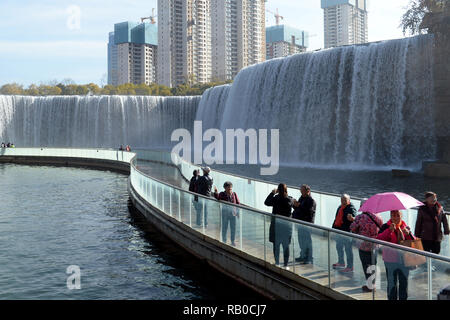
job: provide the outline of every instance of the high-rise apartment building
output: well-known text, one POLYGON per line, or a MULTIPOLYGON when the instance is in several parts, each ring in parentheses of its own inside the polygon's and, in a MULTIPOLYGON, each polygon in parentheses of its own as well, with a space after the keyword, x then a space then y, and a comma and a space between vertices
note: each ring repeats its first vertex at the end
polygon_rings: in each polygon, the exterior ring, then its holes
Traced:
POLYGON ((247 66, 264 61, 266 53, 265 42, 265 0, 211 0, 211 6, 212 70, 212 79, 221 81, 228 80, 232 80, 241 69, 247 66))
POLYGON ((267 48, 266 57, 267 60, 275 58, 284 57, 294 54, 298 53, 305 52, 309 44, 309 37, 308 33, 299 29, 291 27, 284 25, 277 25, 266 28, 266 50, 267 48))
POLYGON ((367 0, 321 0, 321 6, 324 11, 324 36, 325 48, 336 47, 336 46, 365 43, 368 42, 368 23, 367 0))
POLYGON ((108 84, 115 85, 119 84, 118 83, 118 63, 117 58, 118 60, 117 51, 117 45, 115 44, 114 37, 114 32, 110 32, 109 34, 108 51, 108 84))
POLYGON ((146 23, 123 22, 114 25, 114 33, 110 33, 109 37, 108 52, 108 84, 117 85, 128 83, 139 84, 146 83, 144 84, 156 83, 156 78, 157 72, 156 68, 157 58, 157 29, 156 25, 146 23))
POLYGON ((211 81, 211 25, 210 0, 158 0, 158 41, 159 45, 158 50, 158 83, 172 87, 177 86, 184 83, 193 82, 205 83, 211 81))

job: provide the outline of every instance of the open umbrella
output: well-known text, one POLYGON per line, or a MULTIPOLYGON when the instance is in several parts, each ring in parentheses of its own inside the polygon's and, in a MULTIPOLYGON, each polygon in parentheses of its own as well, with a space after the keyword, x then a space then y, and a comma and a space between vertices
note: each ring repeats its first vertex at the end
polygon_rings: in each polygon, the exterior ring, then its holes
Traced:
POLYGON ((394 210, 403 210, 424 205, 423 203, 414 198, 407 194, 399 192, 389 192, 377 194, 371 197, 366 201, 364 203, 359 210, 362 212, 379 213, 394 210))

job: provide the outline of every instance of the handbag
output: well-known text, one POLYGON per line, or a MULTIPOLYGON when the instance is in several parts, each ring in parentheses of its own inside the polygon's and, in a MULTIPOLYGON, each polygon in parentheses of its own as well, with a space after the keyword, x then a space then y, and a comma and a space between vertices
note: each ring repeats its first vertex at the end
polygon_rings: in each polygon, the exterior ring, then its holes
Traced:
MULTIPOLYGON (((404 252, 406 253, 403 253, 403 262, 406 268, 407 267, 416 267, 426 263, 426 257, 424 256, 408 252, 404 252)), ((407 247, 423 251, 423 245, 421 239, 417 238, 414 240, 404 240, 400 241, 400 244, 407 247)))

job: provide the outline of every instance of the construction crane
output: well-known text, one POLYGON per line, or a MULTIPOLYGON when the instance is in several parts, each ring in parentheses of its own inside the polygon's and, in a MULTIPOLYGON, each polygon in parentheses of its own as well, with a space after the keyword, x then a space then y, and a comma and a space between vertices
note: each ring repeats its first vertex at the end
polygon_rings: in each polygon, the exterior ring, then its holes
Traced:
POLYGON ((274 16, 276 20, 276 25, 279 25, 280 23, 280 19, 282 20, 285 18, 279 14, 278 7, 276 10, 276 13, 268 9, 266 9, 266 11, 274 15, 274 16))
POLYGON ((141 22, 142 24, 145 20, 149 20, 151 24, 155 24, 156 22, 155 18, 158 16, 155 16, 155 8, 152 8, 152 15, 148 17, 143 17, 141 18, 141 22))

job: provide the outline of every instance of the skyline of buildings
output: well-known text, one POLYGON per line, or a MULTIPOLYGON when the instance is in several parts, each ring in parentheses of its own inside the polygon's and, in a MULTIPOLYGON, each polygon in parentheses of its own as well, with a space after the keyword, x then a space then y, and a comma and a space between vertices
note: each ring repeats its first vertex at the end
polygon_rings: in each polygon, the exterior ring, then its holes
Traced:
MULTIPOLYGON (((156 83, 170 87, 174 87, 187 83, 191 84, 233 80, 240 70, 251 65, 275 58, 283 57, 307 51, 310 33, 284 24, 266 28, 266 0, 158 0, 157 24, 128 22, 115 24, 115 32, 109 34, 108 53, 108 84, 118 85, 124 83, 145 84, 156 83)), ((343 45, 366 43, 368 38, 367 13, 367 0, 321 0, 321 7, 324 11, 324 36, 325 48, 343 45)))

